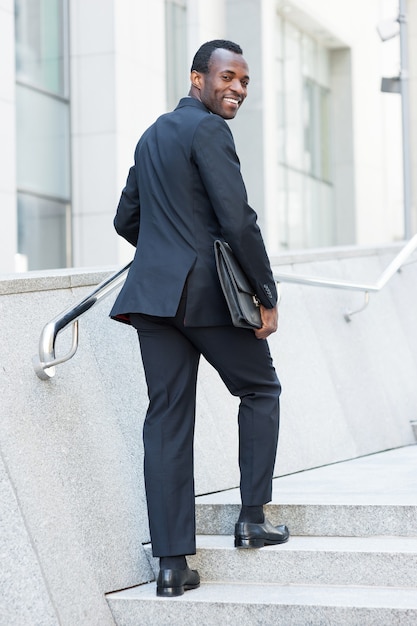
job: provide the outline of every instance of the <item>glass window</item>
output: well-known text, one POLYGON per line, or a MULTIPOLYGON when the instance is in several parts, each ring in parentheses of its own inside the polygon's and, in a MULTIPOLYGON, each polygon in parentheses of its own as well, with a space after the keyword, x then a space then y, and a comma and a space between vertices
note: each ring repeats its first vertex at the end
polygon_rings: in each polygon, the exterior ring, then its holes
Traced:
POLYGON ((166 0, 166 60, 167 82, 167 105, 169 110, 175 108, 181 98, 188 94, 189 84, 187 68, 188 61, 186 52, 186 4, 180 0, 166 0))
POLYGON ((67 241, 67 221, 69 205, 65 203, 23 193, 18 193, 18 252, 25 258, 28 271, 62 267, 68 265, 67 252, 70 248, 67 241))
POLYGON ((284 56, 283 45, 283 21, 280 15, 276 13, 275 30, 275 35, 276 35, 274 40, 275 44, 275 54, 277 59, 283 60, 284 56))
POLYGON ((67 0, 15 0, 16 61, 16 122, 18 209, 18 247, 20 256, 28 270, 64 267, 71 264, 70 181, 70 145, 69 96, 66 75, 68 54, 67 27, 67 0))
POLYGON ((332 213, 332 188, 327 184, 311 178, 305 178, 305 196, 304 200, 305 204, 305 236, 307 241, 312 242, 313 247, 330 246, 334 244, 334 217, 332 213))
POLYGON ((285 162, 285 157, 286 145, 285 141, 286 135, 286 118, 285 95, 283 89, 284 84, 283 75, 283 61, 277 58, 275 63, 277 80, 276 83, 276 100, 277 106, 276 110, 277 114, 277 142, 278 158, 280 162, 285 162))
POLYGON ((330 90, 319 87, 319 110, 318 114, 320 126, 319 134, 320 136, 320 163, 321 167, 320 176, 321 179, 330 183, 332 179, 331 166, 330 137, 330 117, 331 95, 330 90))
POLYGON ((275 83, 276 93, 275 92, 277 105, 276 109, 277 117, 277 130, 278 134, 277 138, 278 156, 280 162, 284 162, 285 158, 285 95, 283 89, 284 85, 283 36, 282 20, 278 14, 276 20, 275 55, 275 65, 276 79, 275 83))
POLYGON ((306 227, 304 193, 305 177, 301 174, 295 171, 289 170, 287 179, 288 201, 287 199, 288 211, 288 230, 290 246, 293 248, 304 248, 306 239, 305 234, 306 227))
POLYGON ((325 89, 313 81, 308 78, 304 80, 304 114, 303 118, 304 130, 304 171, 309 174, 315 177, 330 182, 330 134, 329 130, 330 116, 329 104, 330 96, 329 90, 325 89))
POLYGON ((66 96, 66 84, 65 49, 66 45, 64 23, 66 3, 61 0, 15 0, 16 65, 17 80, 55 94, 66 96))
POLYGON ((277 177, 281 186, 279 190, 279 220, 275 220, 280 226, 278 248, 300 248, 333 244, 334 218, 332 208, 333 191, 331 181, 330 122, 331 93, 329 87, 329 51, 311 36, 299 30, 281 16, 277 20, 276 66, 278 115, 277 153, 277 177))
POLYGON ((66 103, 45 94, 18 84, 16 90, 17 153, 17 180, 19 189, 68 200, 70 196, 70 149, 69 126, 69 107, 66 103))
POLYGON ((303 138, 302 115, 302 83, 300 79, 301 73, 301 58, 300 33, 290 24, 286 23, 284 26, 284 32, 285 36, 284 43, 284 74, 283 72, 284 84, 283 91, 285 98, 285 125, 286 129, 285 152, 285 159, 288 165, 298 169, 303 168, 303 138))
POLYGON ((314 80, 317 78, 318 65, 317 63, 318 45, 316 41, 304 33, 301 37, 302 55, 302 73, 304 77, 308 77, 314 80))
POLYGON ((330 88, 330 58, 328 50, 322 46, 318 46, 318 54, 317 61, 318 65, 317 72, 317 82, 322 86, 328 89, 330 88))
POLYGON ((288 231, 289 227, 288 204, 288 176, 289 172, 288 168, 279 165, 277 169, 276 190, 277 205, 279 208, 278 215, 275 219, 272 228, 275 226, 275 238, 271 239, 269 224, 268 222, 268 232, 269 240, 273 249, 287 249, 289 246, 290 236, 288 231), (278 235, 278 240, 275 239, 278 235))

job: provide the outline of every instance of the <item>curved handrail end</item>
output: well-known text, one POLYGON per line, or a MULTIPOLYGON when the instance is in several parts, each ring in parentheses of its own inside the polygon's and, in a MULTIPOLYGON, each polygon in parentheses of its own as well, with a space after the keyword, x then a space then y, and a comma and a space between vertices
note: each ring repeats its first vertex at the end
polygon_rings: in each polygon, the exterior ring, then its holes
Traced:
POLYGON ((35 355, 32 359, 33 366, 36 374, 41 380, 49 380, 55 376, 55 367, 47 366, 47 364, 41 362, 39 356, 35 355))
POLYGON ((61 357, 57 358, 55 356, 55 351, 54 346, 49 352, 42 350, 42 340, 40 346, 39 355, 36 355, 32 360, 35 371, 39 378, 46 381, 55 375, 55 366, 70 360, 77 350, 78 346, 78 320, 75 320, 72 324, 72 341, 70 351, 61 357))

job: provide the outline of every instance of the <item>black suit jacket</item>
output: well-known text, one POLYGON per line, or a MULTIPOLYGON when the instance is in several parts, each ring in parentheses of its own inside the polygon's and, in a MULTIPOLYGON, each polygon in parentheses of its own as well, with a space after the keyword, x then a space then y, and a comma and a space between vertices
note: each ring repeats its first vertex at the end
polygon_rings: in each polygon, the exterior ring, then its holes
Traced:
POLYGON ((122 192, 114 222, 117 232, 136 247, 136 253, 125 283, 112 308, 111 317, 128 322, 128 314, 134 312, 173 318, 176 312, 184 286, 187 281, 187 298, 185 324, 191 326, 210 326, 231 324, 216 272, 213 245, 214 239, 222 239, 228 242, 245 271, 261 303, 269 309, 276 304, 277 296, 275 284, 261 234, 256 222, 256 214, 249 205, 231 132, 227 124, 220 116, 213 114, 199 100, 189 97, 182 99, 174 111, 161 116, 142 136, 135 150, 135 163, 130 170, 125 187, 122 192))

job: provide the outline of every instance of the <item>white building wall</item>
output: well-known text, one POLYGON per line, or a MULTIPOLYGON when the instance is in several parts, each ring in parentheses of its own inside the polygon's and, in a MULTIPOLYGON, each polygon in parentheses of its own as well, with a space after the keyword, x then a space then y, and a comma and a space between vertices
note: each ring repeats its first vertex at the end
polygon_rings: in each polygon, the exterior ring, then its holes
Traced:
POLYGON ((398 3, 381 0, 364 3, 356 3, 358 16, 352 27, 352 94, 354 129, 354 155, 356 190, 356 243, 361 244, 377 243, 403 238, 401 123, 401 101, 399 95, 382 93, 380 89, 381 79, 383 75, 397 75, 399 67, 399 38, 382 44, 376 32, 376 26, 379 19, 392 17, 398 14, 398 3))
MULTIPOLYGON (((166 67, 165 0, 156 0, 147 3, 128 0, 122 3, 113 0, 114 24, 115 123, 117 152, 115 156, 116 188, 116 196, 109 210, 111 217, 111 225, 120 192, 124 185, 129 168, 133 162, 133 155, 136 144, 143 131, 161 114, 166 112, 166 67)), ((187 7, 187 64, 183 71, 187 76, 194 53, 203 41, 226 37, 224 0, 214 0, 209 4, 204 0, 189 0, 187 7)), ((132 259, 133 248, 118 237, 117 244, 117 262, 125 263, 132 259)))
MULTIPOLYGON (((361 244, 379 243, 403 238, 402 171, 400 96, 393 94, 383 94, 380 90, 381 77, 398 75, 399 65, 399 38, 384 43, 380 41, 376 28, 379 20, 398 16, 398 2, 394 0, 352 0, 348 3, 335 2, 331 0, 297 0, 296 4, 301 6, 346 45, 351 50, 351 93, 353 144, 352 172, 354 213, 354 243, 361 244)), ((343 164, 342 171, 336 171, 339 194, 342 198, 352 192, 344 186, 350 182, 345 175, 346 160, 341 164, 342 154, 333 154, 336 169, 343 164)), ((334 99, 337 106, 342 105, 335 92, 334 99)), ((342 221, 341 228, 342 232, 349 226, 342 221)), ((342 126, 337 132, 344 132, 342 126)))
POLYGON ((165 111, 165 43, 164 0, 148 2, 105 0, 92 0, 87 3, 77 0, 71 2, 71 85, 73 152, 73 212, 74 266, 93 266, 119 262, 124 263, 132 259, 133 248, 115 235, 112 223, 120 193, 125 183, 129 168, 132 164, 135 146, 141 134, 156 117, 165 111))
POLYGON ((337 243, 369 244, 401 239, 403 234, 401 127, 400 97, 395 94, 383 94, 380 90, 381 77, 399 74, 399 38, 382 44, 376 30, 378 20, 398 16, 398 3, 394 0, 352 0, 349 4, 330 0, 262 0, 254 1, 228 0, 228 34, 242 45, 250 66, 252 80, 247 100, 234 125, 235 133, 250 198, 263 223, 268 225, 266 237, 272 247, 271 228, 277 228, 277 188, 275 183, 276 143, 274 126, 276 117, 273 84, 276 79, 271 62, 274 54, 273 43, 274 14, 278 11, 298 28, 314 37, 331 51, 331 62, 334 118, 332 135, 333 141, 333 179, 335 186, 335 210, 338 214, 336 227, 337 243), (259 189, 259 178, 263 178, 263 191, 259 189))
MULTIPOLYGON (((164 0, 155 0, 151 2, 138 2, 134 0, 127 0, 121 3, 114 0, 115 28, 115 71, 116 127, 117 131, 115 180, 116 186, 116 200, 110 210, 111 216, 111 225, 119 197, 126 180, 129 168, 133 164, 134 150, 139 137, 157 116, 165 112, 166 93, 164 0)), ((118 258, 122 263, 128 262, 133 257, 133 248, 117 236, 118 258)))
POLYGON ((16 151, 15 128, 15 69, 14 18, 14 0, 0 0, 0 137, 0 210, 2 225, 0 229, 0 273, 14 272, 15 266, 17 247, 16 187, 16 151))
POLYGON ((73 1, 69 3, 70 17, 71 124, 72 167, 73 265, 98 265, 106 262, 116 245, 111 232, 110 207, 114 203, 116 194, 114 173, 116 133, 115 120, 114 47, 114 20, 112 0, 73 1))
POLYGON ((412 214, 412 233, 417 232, 417 148, 416 150, 417 142, 417 70, 417 0, 408 0, 407 4, 408 12, 409 57, 410 96, 410 110, 411 154, 411 170, 412 214))
POLYGON ((225 0, 210 0, 210 3, 205 0, 188 0, 187 5, 187 10, 188 14, 187 21, 188 34, 187 41, 189 61, 187 68, 191 66, 192 59, 199 46, 205 42, 215 39, 227 39, 226 18, 226 4, 225 0))
MULTIPOLYGON (((202 42, 215 38, 231 38, 241 44, 250 67, 252 78, 248 98, 241 112, 231 123, 251 203, 258 212, 267 240, 271 229, 277 229, 276 130, 276 108, 273 67, 274 43, 274 17, 277 11, 332 49, 332 84, 337 120, 333 137, 337 149, 334 154, 335 209, 338 213, 337 239, 339 243, 373 244, 400 239, 403 233, 401 128, 400 96, 380 93, 380 77, 395 75, 399 68, 399 38, 382 44, 375 28, 379 19, 398 15, 398 0, 351 0, 348 4, 331 0, 211 0, 187 0, 187 75, 193 54, 202 42)), ((70 19, 72 159, 73 266, 86 266, 121 263, 131 259, 133 249, 114 235, 112 221, 119 196, 133 158, 134 147, 143 130, 160 114, 166 110, 165 1, 139 2, 135 0, 70 0, 70 19)), ((3 221, 0 237, 0 269, 5 272, 16 270, 17 232, 16 224, 14 4, 12 0, 0 0, 0 199, 3 221)), ((417 68, 414 59, 417 48, 417 0, 408 0, 412 104, 417 98, 417 68)), ((411 105, 413 171, 417 173, 417 128, 416 107, 411 105)))

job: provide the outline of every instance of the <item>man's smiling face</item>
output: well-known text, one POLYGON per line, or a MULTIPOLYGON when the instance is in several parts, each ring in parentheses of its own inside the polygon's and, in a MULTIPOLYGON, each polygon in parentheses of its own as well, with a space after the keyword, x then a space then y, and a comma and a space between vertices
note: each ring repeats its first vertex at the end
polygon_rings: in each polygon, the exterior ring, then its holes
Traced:
POLYGON ((238 110, 246 97, 249 80, 249 72, 247 63, 241 55, 225 49, 219 48, 212 52, 209 64, 209 72, 205 74, 194 71, 192 75, 192 81, 197 90, 196 94, 209 110, 225 119, 230 119, 234 118, 238 110))

